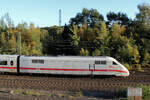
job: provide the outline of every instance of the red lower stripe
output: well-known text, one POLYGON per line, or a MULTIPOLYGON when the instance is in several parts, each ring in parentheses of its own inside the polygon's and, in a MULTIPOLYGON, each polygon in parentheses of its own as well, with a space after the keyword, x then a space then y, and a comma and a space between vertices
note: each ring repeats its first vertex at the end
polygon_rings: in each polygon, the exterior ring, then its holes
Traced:
POLYGON ((37 68, 32 68, 20 67, 20 69, 25 70, 37 70, 37 68))
POLYGON ((96 70, 92 69, 64 69, 50 68, 26 68, 22 67, 19 69, 32 70, 47 70, 60 71, 90 71, 103 72, 117 72, 124 73, 128 73, 128 72, 120 70, 116 70, 102 69, 103 70, 95 69, 96 70))
POLYGON ((124 73, 128 73, 126 71, 118 70, 114 70, 104 69, 102 70, 96 69, 93 71, 97 71, 108 72, 117 72, 124 73))
POLYGON ((2 69, 16 69, 16 67, 0 67, 2 69))
MULTIPOLYGON (((124 73, 128 73, 128 72, 120 70, 116 70, 102 69, 94 69, 96 70, 92 69, 64 69, 50 68, 30 68, 24 67, 20 67, 21 70, 47 70, 60 71, 90 71, 103 72, 117 72, 124 73)), ((0 67, 0 68, 5 69, 18 69, 15 67, 0 67)))
POLYGON ((40 68, 40 70, 50 70, 63 71, 89 71, 89 69, 63 69, 51 68, 40 68))

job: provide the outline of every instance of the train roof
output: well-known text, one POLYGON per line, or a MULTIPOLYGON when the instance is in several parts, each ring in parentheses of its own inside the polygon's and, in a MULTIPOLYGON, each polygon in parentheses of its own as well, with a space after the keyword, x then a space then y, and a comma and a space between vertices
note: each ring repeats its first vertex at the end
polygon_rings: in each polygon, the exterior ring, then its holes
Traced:
POLYGON ((99 59, 103 60, 110 59, 114 59, 114 58, 107 56, 21 56, 21 58, 34 59, 55 59, 59 60, 57 59, 62 60, 62 59, 65 60, 69 60, 73 59, 80 60, 101 60, 99 59))
MULTIPOLYGON (((48 59, 52 59, 63 60, 74 60, 72 59, 77 60, 106 60, 107 59, 114 60, 114 58, 107 56, 27 56, 21 55, 21 58, 30 59, 46 59, 44 60, 48 59)), ((13 57, 14 58, 15 57, 16 58, 20 55, 0 55, 0 57, 4 57, 5 58, 9 57, 9 58, 13 57)))
POLYGON ((18 55, 1 55, 0 53, 0 57, 18 57, 18 55))
POLYGON ((27 56, 23 55, 21 56, 28 57, 66 57, 79 58, 98 58, 96 57, 101 58, 105 58, 110 56, 27 56))

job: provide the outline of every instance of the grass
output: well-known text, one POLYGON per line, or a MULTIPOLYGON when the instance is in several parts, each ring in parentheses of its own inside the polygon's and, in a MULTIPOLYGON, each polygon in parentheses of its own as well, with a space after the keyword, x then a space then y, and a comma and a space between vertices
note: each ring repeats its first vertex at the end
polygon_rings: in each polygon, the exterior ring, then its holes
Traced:
POLYGON ((34 95, 35 96, 39 96, 42 95, 38 92, 35 92, 34 95))
POLYGON ((82 97, 83 96, 82 92, 75 92, 71 93, 64 93, 52 94, 48 94, 48 96, 56 98, 54 97, 58 98, 56 97, 61 98, 69 98, 70 99, 78 97, 82 97))
POLYGON ((61 93, 57 94, 59 98, 63 98, 68 96, 65 94, 59 94, 61 93))
POLYGON ((34 92, 32 91, 24 91, 23 94, 26 95, 34 95, 34 92))
POLYGON ((22 89, 18 89, 13 92, 16 94, 21 94, 22 93, 22 89))
POLYGON ((141 88, 142 88, 142 96, 143 100, 150 100, 150 86, 142 85, 138 86, 141 88))
POLYGON ((118 100, 129 100, 126 98, 121 98, 118 100))
POLYGON ((39 92, 29 91, 24 91, 23 94, 26 95, 36 96, 40 96, 41 94, 39 92))
POLYGON ((12 90, 8 93, 15 95, 20 95, 35 96, 47 96, 55 98, 65 98, 69 99, 74 98, 83 97, 83 93, 80 91, 76 92, 62 93, 48 93, 40 92, 32 90, 23 90, 19 88, 15 90, 12 90))
POLYGON ((78 97, 82 97, 83 95, 83 93, 81 92, 76 92, 76 96, 78 97))
POLYGON ((9 92, 12 94, 16 94, 20 95, 18 94, 22 95, 20 94, 27 95, 35 96, 39 96, 42 95, 38 92, 32 91, 23 91, 23 90, 19 88, 20 89, 13 90, 9 92))

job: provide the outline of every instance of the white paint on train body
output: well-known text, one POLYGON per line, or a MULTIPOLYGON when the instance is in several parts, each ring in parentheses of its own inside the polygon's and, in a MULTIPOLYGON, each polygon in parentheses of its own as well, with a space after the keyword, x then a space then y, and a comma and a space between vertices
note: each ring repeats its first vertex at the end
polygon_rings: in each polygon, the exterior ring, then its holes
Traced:
POLYGON ((27 56, 9 55, 0 55, 0 71, 3 72, 7 72, 26 73, 37 73, 56 74, 79 75, 106 75, 125 76, 129 76, 129 71, 121 64, 116 60, 114 58, 105 56, 95 57, 90 57, 72 56, 59 56, 55 57, 37 56, 27 56))
POLYGON ((17 67, 17 59, 18 55, 0 55, 0 72, 13 72, 17 73, 17 69, 16 71, 17 67))

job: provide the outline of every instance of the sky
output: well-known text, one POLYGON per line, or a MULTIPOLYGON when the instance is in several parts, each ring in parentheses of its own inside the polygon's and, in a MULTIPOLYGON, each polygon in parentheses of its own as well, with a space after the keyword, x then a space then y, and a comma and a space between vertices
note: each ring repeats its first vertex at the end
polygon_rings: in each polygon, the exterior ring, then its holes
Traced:
POLYGON ((127 14, 129 18, 132 18, 133 20, 138 12, 137 5, 141 4, 142 3, 146 3, 150 4, 150 0, 0 0, 0 17, 4 16, 6 13, 10 13, 9 14, 15 25, 16 25, 19 23, 27 22, 28 23, 33 23, 37 26, 42 27, 47 27, 57 25, 59 25, 59 9, 61 9, 62 15, 62 25, 66 24, 64 23, 68 24, 70 19, 71 18, 75 17, 77 13, 82 12, 82 9, 85 8, 91 9, 92 8, 97 9, 99 13, 103 15, 106 21, 106 16, 108 12, 122 12, 127 14))

